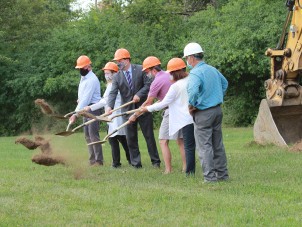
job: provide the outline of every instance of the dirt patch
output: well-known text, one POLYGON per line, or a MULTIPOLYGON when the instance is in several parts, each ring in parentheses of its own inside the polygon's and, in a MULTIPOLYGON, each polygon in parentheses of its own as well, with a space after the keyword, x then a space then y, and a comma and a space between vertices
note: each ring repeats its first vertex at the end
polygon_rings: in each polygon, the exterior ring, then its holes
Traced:
POLYGON ((59 156, 50 156, 52 155, 41 153, 43 154, 38 154, 32 157, 32 162, 33 162, 40 165, 51 166, 58 164, 62 164, 65 165, 65 159, 63 157, 59 156))
POLYGON ((50 105, 43 99, 37 99, 34 101, 36 105, 40 106, 42 112, 45 114, 49 115, 54 114, 54 112, 50 105))
POLYGON ((289 151, 294 152, 302 152, 302 141, 300 141, 296 143, 289 149, 289 151))
POLYGON ((58 164, 65 164, 65 159, 62 157, 53 155, 52 149, 49 140, 47 140, 41 136, 35 136, 34 140, 31 140, 27 138, 23 137, 16 139, 15 143, 24 145, 27 149, 33 150, 39 147, 42 153, 34 155, 31 160, 35 163, 40 165, 51 166, 58 164))
POLYGON ((96 116, 86 111, 82 110, 83 111, 79 111, 78 114, 84 117, 94 119, 96 118, 96 116))
POLYGON ((35 140, 34 141, 29 139, 25 137, 20 137, 15 140, 15 144, 21 144, 27 148, 31 150, 33 150, 39 147, 40 147, 42 153, 44 153, 51 154, 52 152, 51 147, 49 143, 49 140, 47 140, 40 136, 35 136, 35 140))
POLYGON ((33 150, 40 146, 41 144, 31 140, 24 137, 19 137, 21 138, 17 138, 15 141, 15 144, 21 144, 25 146, 27 148, 31 150, 33 150))
POLYGON ((47 140, 40 136, 36 136, 35 138, 35 142, 40 144, 40 148, 42 153, 45 154, 51 154, 52 152, 51 146, 50 145, 49 140, 47 140))

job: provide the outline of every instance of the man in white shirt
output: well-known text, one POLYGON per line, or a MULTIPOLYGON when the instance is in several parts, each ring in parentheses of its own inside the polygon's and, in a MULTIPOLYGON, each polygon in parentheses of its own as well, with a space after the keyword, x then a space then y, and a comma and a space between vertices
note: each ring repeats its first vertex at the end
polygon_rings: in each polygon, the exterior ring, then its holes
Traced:
MULTIPOLYGON (((92 72, 91 61, 87 56, 83 55, 77 59, 77 64, 75 68, 79 69, 81 76, 81 78, 78 89, 78 101, 77 99, 78 104, 75 110, 76 111, 82 110, 85 107, 96 103, 100 101, 101 97, 100 83, 96 75, 92 72)), ((103 158, 102 145, 98 143, 94 145, 88 146, 89 156, 89 161, 90 165, 98 166, 103 165, 103 158)), ((98 121, 96 121, 84 127, 85 138, 87 143, 95 142, 100 141, 99 130, 100 126, 98 121)), ((76 113, 69 118, 70 123, 74 123, 78 117, 76 113)), ((101 109, 89 112, 95 115, 101 115, 101 109)), ((84 117, 83 120, 85 122, 91 119, 84 117)))

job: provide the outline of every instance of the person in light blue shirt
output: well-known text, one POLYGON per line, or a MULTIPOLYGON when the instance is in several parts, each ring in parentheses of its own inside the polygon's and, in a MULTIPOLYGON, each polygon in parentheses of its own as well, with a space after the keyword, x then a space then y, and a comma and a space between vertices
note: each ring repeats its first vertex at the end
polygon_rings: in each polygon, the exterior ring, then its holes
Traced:
MULTIPOLYGON (((81 77, 78 89, 78 101, 77 99, 78 104, 75 110, 77 112, 84 109, 84 107, 94 104, 99 102, 101 98, 101 94, 100 83, 96 75, 92 72, 91 61, 87 56, 83 55, 77 59, 77 64, 75 68, 79 69, 81 77)), ((89 156, 89 161, 90 165, 97 166, 103 165, 103 158, 102 145, 98 143, 94 145, 88 146, 89 156)), ((87 143, 95 142, 100 141, 99 130, 100 128, 98 120, 92 123, 85 126, 84 127, 85 138, 87 143)), ((74 113, 69 120, 71 124, 75 122, 78 115, 74 113)), ((101 111, 99 108, 98 110, 90 111, 93 115, 101 115, 101 111)), ((84 117, 83 119, 84 123, 91 119, 84 117)))
POLYGON ((228 87, 228 82, 224 76, 215 68, 207 64, 203 60, 203 51, 201 47, 198 43, 189 43, 184 49, 184 56, 187 62, 187 66, 191 69, 187 88, 189 103, 189 110, 193 117, 194 123, 194 134, 199 156, 203 170, 204 182, 216 182, 220 180, 226 180, 229 178, 227 166, 227 160, 223 142, 221 125, 223 116, 222 111, 220 106, 223 102, 223 98, 228 87))

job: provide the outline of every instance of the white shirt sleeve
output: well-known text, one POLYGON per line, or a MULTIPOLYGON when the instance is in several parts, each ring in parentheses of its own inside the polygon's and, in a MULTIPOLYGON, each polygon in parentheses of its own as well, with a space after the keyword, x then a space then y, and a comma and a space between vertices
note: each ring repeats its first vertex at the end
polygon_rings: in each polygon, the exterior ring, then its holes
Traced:
POLYGON ((169 89, 166 95, 162 101, 160 102, 154 103, 153 105, 147 106, 147 110, 150 112, 158 111, 163 109, 168 106, 172 103, 174 102, 177 97, 178 93, 176 89, 174 88, 176 88, 173 83, 169 89))
POLYGON ((92 112, 93 111, 94 111, 101 108, 106 106, 108 101, 108 97, 111 90, 112 84, 109 84, 106 89, 103 96, 99 102, 90 106, 92 112))

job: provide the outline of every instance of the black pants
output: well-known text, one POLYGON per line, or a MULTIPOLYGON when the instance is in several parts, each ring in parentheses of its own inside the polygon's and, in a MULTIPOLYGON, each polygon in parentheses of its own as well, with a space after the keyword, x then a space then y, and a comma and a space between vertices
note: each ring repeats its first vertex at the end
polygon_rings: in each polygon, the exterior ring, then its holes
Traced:
POLYGON ((128 163, 131 164, 129 150, 127 142, 126 137, 125 135, 117 135, 113 137, 109 137, 109 142, 111 146, 112 154, 112 166, 117 167, 121 165, 120 158, 120 148, 119 143, 121 143, 125 152, 128 163))
POLYGON ((126 132, 127 140, 129 148, 131 160, 131 163, 133 166, 140 167, 142 166, 140 152, 138 144, 138 124, 139 124, 147 145, 148 152, 151 160, 151 162, 154 166, 155 164, 159 165, 161 161, 160 160, 158 152, 154 135, 153 126, 153 122, 152 113, 147 112, 139 117, 138 117, 137 121, 133 123, 126 126, 126 132))

